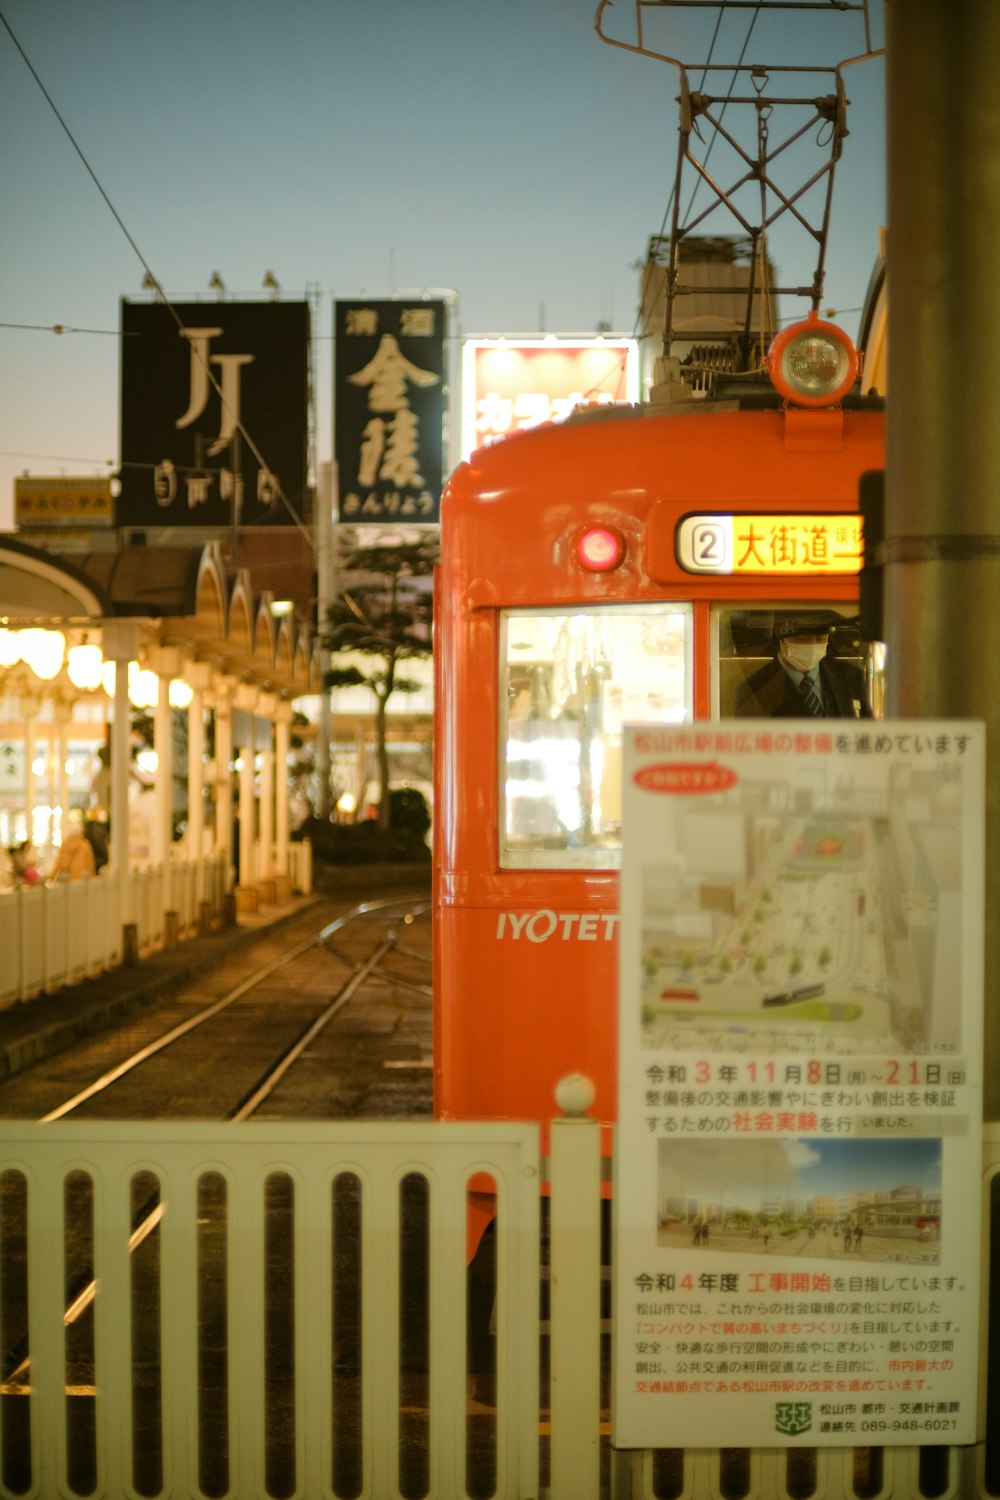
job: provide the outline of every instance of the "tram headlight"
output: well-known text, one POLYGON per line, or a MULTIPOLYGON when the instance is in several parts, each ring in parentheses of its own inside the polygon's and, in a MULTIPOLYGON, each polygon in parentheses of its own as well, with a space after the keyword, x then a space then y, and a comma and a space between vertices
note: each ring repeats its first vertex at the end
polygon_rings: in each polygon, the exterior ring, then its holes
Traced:
POLYGON ((772 382, 783 397, 795 405, 816 407, 832 405, 841 399, 854 384, 858 376, 860 364, 859 355, 848 336, 836 325, 820 318, 812 311, 806 320, 790 325, 771 344, 767 357, 767 366, 772 382))
POLYGON ((607 571, 619 566, 625 555, 625 546, 624 539, 619 531, 610 527, 591 527, 582 533, 577 542, 576 550, 578 561, 586 570, 598 572, 607 571))

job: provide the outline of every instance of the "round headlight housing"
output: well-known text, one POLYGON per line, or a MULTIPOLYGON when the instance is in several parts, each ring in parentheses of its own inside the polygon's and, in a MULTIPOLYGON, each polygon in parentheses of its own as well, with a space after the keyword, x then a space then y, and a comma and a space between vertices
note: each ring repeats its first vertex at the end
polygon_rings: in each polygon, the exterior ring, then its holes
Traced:
POLYGON ((803 321, 790 325, 773 342, 768 352, 767 365, 772 382, 783 397, 795 405, 811 407, 830 406, 842 399, 858 379, 860 364, 858 352, 849 338, 837 325, 821 319, 813 312, 803 321))

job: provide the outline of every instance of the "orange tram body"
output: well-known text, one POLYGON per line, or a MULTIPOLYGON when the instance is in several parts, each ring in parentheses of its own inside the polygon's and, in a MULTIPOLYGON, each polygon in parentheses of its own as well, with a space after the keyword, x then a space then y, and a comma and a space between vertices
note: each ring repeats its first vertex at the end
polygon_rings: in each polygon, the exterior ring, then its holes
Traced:
POLYGON ((668 406, 583 408, 565 422, 515 434, 475 452, 451 477, 443 498, 436 606, 435 1111, 443 1119, 549 1119, 556 1111, 554 1088, 566 1074, 584 1074, 595 1086, 594 1114, 604 1123, 616 1118, 616 1008, 621 729, 627 722, 691 723, 735 714, 740 683, 772 655, 777 617, 833 619, 831 646, 863 667, 877 712, 880 669, 857 631, 860 475, 884 466, 884 417, 880 399, 853 395, 834 407, 792 407, 773 394, 749 402, 694 399, 668 406))

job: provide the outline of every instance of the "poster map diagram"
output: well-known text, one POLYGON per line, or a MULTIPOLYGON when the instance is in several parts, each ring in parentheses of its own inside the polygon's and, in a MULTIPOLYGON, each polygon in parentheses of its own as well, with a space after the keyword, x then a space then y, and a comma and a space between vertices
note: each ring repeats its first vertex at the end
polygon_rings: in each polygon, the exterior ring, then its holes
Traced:
POLYGON ((615 1344, 612 1431, 617 1446, 717 1445, 720 1429, 730 1444, 755 1446, 974 1442, 976 1421, 980 1222, 984 732, 978 724, 813 722, 628 728, 624 762, 619 1019, 619 1111, 615 1171, 615 1344))

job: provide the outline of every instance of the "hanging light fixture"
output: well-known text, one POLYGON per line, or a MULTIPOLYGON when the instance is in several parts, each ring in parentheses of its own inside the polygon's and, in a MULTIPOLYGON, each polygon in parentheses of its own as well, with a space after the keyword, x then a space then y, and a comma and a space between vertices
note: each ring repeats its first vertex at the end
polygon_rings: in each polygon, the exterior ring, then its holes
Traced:
POLYGON ((101 686, 103 661, 101 647, 85 638, 82 642, 69 648, 67 655, 67 673, 73 685, 82 691, 92 691, 101 686))
POLYGON ((159 696, 159 680, 157 674, 149 669, 141 668, 138 662, 130 662, 128 670, 128 693, 130 701, 134 707, 142 709, 155 707, 159 696))
POLYGON ((172 708, 185 709, 190 706, 193 698, 193 689, 187 682, 181 679, 173 679, 169 685, 169 702, 172 708))
POLYGON ((21 658, 20 633, 5 627, 0 627, 0 668, 9 668, 14 666, 21 658))
MULTIPOLYGON (((127 665, 128 697, 133 707, 142 708, 155 707, 158 698, 159 680, 156 673, 142 668, 137 660, 130 660, 127 665)), ((102 667, 102 684, 107 695, 111 698, 115 698, 117 674, 116 662, 112 660, 105 660, 102 667)))
POLYGON ((21 658, 35 675, 45 681, 53 680, 62 668, 65 652, 65 637, 61 632, 39 628, 32 628, 19 632, 19 641, 21 658))

